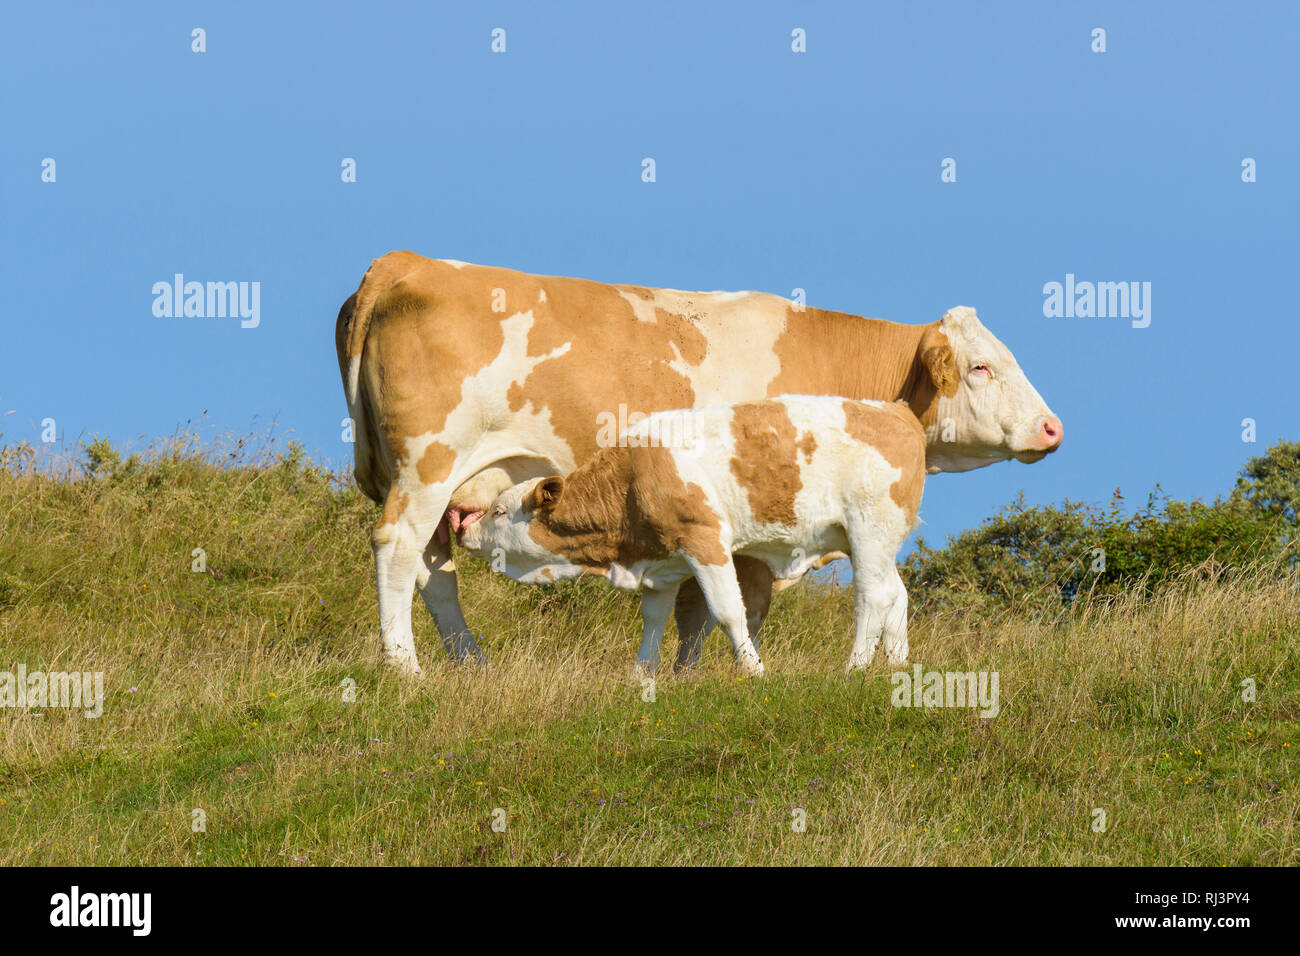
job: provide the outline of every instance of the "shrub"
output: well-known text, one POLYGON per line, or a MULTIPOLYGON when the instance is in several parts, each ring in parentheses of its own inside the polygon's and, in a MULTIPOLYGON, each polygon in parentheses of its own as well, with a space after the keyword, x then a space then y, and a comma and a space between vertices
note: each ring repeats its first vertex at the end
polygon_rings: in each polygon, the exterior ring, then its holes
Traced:
POLYGON ((1211 502, 1175 500, 1161 494, 1159 485, 1132 515, 1127 515, 1118 488, 1106 509, 1068 500, 1059 505, 1026 507, 1022 496, 979 526, 950 539, 942 549, 931 549, 921 539, 900 570, 915 606, 931 609, 996 614, 1013 608, 1036 617, 1062 615, 1082 599, 1110 597, 1132 588, 1147 593, 1194 568, 1208 574, 1219 568, 1273 562, 1280 568, 1293 559, 1300 483, 1300 444, 1284 442, 1246 463, 1231 495, 1211 502))

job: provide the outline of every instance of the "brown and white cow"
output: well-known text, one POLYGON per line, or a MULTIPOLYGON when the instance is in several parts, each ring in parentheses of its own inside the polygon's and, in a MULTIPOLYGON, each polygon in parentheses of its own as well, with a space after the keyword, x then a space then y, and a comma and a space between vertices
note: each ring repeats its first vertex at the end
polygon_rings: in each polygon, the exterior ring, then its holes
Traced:
MULTIPOLYGON (((450 653, 458 657, 482 656, 460 608, 449 537, 477 518, 500 491, 526 479, 570 472, 620 432, 611 423, 662 410, 764 398, 787 393, 837 395, 855 399, 906 400, 926 432, 928 471, 962 471, 1009 458, 1035 462, 1060 445, 1062 426, 1027 380, 1011 354, 966 307, 953 308, 939 321, 914 327, 802 306, 759 293, 694 293, 535 275, 395 252, 376 259, 337 317, 336 346, 350 414, 355 424, 355 475, 362 490, 383 507, 372 536, 384 658, 393 665, 419 671, 411 623, 411 590, 417 585, 450 653)), ((681 588, 677 616, 685 648, 709 625, 699 593, 689 582, 681 588)), ((772 578, 760 563, 737 562, 745 597, 766 608, 772 578)))
POLYGON ((641 591, 644 628, 637 669, 653 673, 667 620, 681 582, 693 578, 730 639, 742 672, 761 675, 764 667, 750 636, 733 557, 743 554, 763 564, 779 580, 796 580, 827 555, 848 553, 852 562, 856 628, 848 668, 864 667, 871 661, 883 632, 887 661, 896 664, 907 660, 907 595, 894 560, 903 541, 916 523, 926 468, 925 436, 917 419, 904 403, 860 402, 835 397, 789 395, 761 401, 709 405, 654 414, 627 431, 629 447, 603 448, 568 476, 531 479, 504 491, 463 535, 462 545, 517 581, 539 585, 595 573, 619 588, 641 591))

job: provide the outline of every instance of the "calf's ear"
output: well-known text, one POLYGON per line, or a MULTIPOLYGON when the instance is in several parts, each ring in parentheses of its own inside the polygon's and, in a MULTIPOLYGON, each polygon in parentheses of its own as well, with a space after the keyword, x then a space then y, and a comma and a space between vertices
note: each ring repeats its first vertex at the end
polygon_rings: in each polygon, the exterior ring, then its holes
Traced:
POLYGON ((523 504, 525 510, 531 512, 537 510, 548 510, 554 508, 558 502, 563 490, 565 482, 561 476, 552 476, 538 482, 524 499, 523 504))
POLYGON ((946 336, 937 328, 928 328, 923 336, 918 350, 919 360, 928 373, 935 387, 942 393, 947 393, 958 381, 954 352, 946 336))

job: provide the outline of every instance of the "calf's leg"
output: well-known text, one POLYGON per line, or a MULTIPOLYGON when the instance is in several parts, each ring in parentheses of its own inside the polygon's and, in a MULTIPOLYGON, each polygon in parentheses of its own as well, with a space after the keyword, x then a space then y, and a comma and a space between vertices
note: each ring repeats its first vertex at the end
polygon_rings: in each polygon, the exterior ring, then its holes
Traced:
MULTIPOLYGON (((717 621, 710 611, 698 584, 693 578, 682 583, 677 596, 675 612, 679 636, 678 653, 673 669, 680 670, 697 665, 704 640, 717 625, 717 621)), ((738 554, 733 559, 740 588, 750 637, 756 649, 759 645, 760 631, 769 611, 772 598, 774 577, 766 562, 738 554)))
POLYGON ((650 676, 657 669, 660 647, 677 594, 678 585, 663 588, 644 588, 641 594, 641 611, 643 622, 643 635, 633 673, 650 676))
POLYGON ((688 556, 687 560, 699 584, 710 611, 731 640, 737 661, 743 673, 752 676, 762 675, 764 669, 761 659, 749 636, 741 591, 731 559, 722 565, 702 564, 688 556))
MULTIPOLYGON (((897 644, 897 618, 890 618, 898 609, 896 582, 901 586, 894 563, 893 552, 888 551, 877 542, 866 540, 854 540, 850 529, 855 607, 855 636, 847 667, 850 670, 866 667, 873 658, 882 632, 889 620, 896 628, 891 640, 897 644)), ((905 627, 906 595, 903 591, 902 618, 905 627)))
POLYGON ((907 618, 908 596, 902 580, 895 565, 893 574, 894 598, 885 617, 884 634, 886 660, 891 664, 901 664, 906 662, 909 652, 907 633, 907 618))

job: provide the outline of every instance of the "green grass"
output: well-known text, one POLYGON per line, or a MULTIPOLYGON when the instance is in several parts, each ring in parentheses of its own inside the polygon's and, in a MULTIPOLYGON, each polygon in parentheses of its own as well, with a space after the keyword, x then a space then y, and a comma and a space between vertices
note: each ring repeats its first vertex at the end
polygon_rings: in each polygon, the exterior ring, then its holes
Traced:
POLYGON ((805 582, 778 595, 763 641, 766 678, 738 680, 721 635, 711 636, 701 668, 680 678, 660 669, 653 703, 627 674, 640 631, 636 599, 591 581, 525 589, 465 559, 461 584, 468 619, 485 634, 486 669, 449 664, 427 614, 417 607, 417 644, 428 676, 417 682, 380 670, 368 532, 378 510, 355 491, 289 454, 218 461, 178 442, 126 463, 101 460, 95 479, 27 463, 23 451, 0 451, 0 670, 103 670, 107 697, 99 720, 60 710, 0 709, 0 864, 164 864, 1120 864, 1300 864, 1297 818, 1300 597, 1297 581, 1229 573, 1207 580, 1187 579, 1156 596, 1083 609, 1060 626, 1012 618, 993 624, 913 614, 911 659, 928 669, 998 671, 1002 712, 986 721, 968 710, 893 708, 887 667, 844 675, 853 617, 850 596, 829 582, 805 582), (194 548, 206 551, 207 572, 191 571, 194 548), (1257 701, 1241 700, 1242 679, 1256 681, 1257 701), (191 830, 194 809, 206 814, 206 833, 191 830), (1094 808, 1106 811, 1105 832, 1092 829, 1094 808), (355 702, 344 703, 344 679, 355 681, 355 702), (496 809, 505 811, 505 832, 492 829, 496 809))

